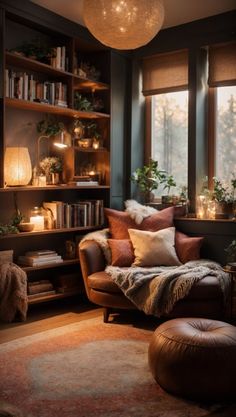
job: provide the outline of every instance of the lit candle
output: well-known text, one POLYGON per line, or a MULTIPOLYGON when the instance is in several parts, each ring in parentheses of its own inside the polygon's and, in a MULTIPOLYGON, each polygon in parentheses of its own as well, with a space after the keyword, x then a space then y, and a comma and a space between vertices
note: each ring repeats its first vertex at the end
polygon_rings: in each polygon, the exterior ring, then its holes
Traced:
POLYGON ((93 149, 99 149, 99 142, 93 142, 93 149))
POLYGON ((44 230, 44 216, 40 215, 38 215, 30 217, 30 223, 33 223, 34 225, 34 231, 40 231, 44 230))
POLYGON ((46 186, 46 176, 40 175, 38 178, 38 186, 42 187, 46 186))
POLYGON ((207 218, 207 198, 203 195, 199 195, 197 198, 197 203, 196 201, 197 208, 196 212, 198 220, 199 219, 203 219, 207 218))

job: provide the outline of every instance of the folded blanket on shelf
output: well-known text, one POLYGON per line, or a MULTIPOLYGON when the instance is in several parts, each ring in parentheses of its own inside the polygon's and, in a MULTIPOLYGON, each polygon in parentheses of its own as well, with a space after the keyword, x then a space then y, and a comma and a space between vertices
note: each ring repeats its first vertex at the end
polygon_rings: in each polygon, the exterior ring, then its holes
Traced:
POLYGON ((150 314, 158 317, 170 313, 177 301, 187 296, 190 290, 195 283, 207 276, 214 276, 218 279, 225 298, 227 298, 228 291, 230 286, 230 279, 228 274, 224 272, 222 268, 218 263, 208 260, 201 260, 197 261, 192 261, 180 266, 174 267, 153 267, 149 268, 137 267, 122 268, 110 266, 107 266, 105 271, 110 275, 112 279, 129 299, 136 305, 138 309, 143 310, 146 314, 150 314))

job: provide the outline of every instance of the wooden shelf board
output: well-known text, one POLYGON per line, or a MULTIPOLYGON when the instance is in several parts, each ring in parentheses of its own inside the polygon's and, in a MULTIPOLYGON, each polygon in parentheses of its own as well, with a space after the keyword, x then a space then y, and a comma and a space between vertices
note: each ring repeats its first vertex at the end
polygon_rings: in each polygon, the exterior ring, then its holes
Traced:
POLYGON ((5 98, 5 102, 7 107, 12 107, 25 110, 30 110, 34 111, 41 112, 56 114, 63 116, 67 116, 73 118, 93 119, 104 118, 110 118, 109 114, 97 112, 92 112, 78 111, 67 107, 67 108, 52 105, 50 104, 42 103, 12 98, 5 98))
POLYGON ((14 233, 5 235, 0 235, 0 240, 2 239, 19 238, 24 237, 35 236, 40 235, 38 236, 52 234, 65 233, 69 233, 78 231, 87 233, 86 232, 94 230, 97 230, 100 226, 97 227, 93 226, 87 226, 85 227, 78 227, 70 228, 56 229, 39 231, 25 232, 14 233))
POLYGON ((60 267, 71 265, 79 264, 80 262, 78 258, 74 259, 68 260, 63 260, 63 262, 61 263, 50 264, 46 264, 41 266, 26 266, 19 264, 18 265, 26 272, 48 269, 60 267))
POLYGON ((7 51, 5 55, 6 57, 6 61, 7 65, 22 67, 25 69, 29 69, 30 70, 48 74, 53 75, 61 77, 70 77, 74 75, 69 72, 54 68, 51 65, 45 64, 39 61, 22 56, 12 52, 7 51))
POLYGON ((29 305, 36 304, 52 300, 60 299, 65 298, 71 296, 73 296, 80 293, 79 289, 78 291, 72 290, 74 291, 68 292, 70 291, 63 293, 58 293, 50 295, 44 296, 45 297, 40 297, 32 299, 28 299, 28 303, 29 305))
POLYGON ((77 146, 72 147, 77 151, 80 152, 85 152, 100 153, 104 153, 108 152, 108 149, 103 147, 97 149, 91 148, 93 147, 85 148, 77 146))
POLYGON ((226 222, 226 223, 230 222, 234 223, 236 222, 236 218, 226 219, 201 219, 194 217, 175 217, 174 220, 188 221, 197 222, 218 222, 216 223, 222 222, 226 222))
POLYGON ((81 90, 90 92, 93 91, 100 91, 109 90, 109 85, 105 83, 97 81, 95 81, 84 78, 74 75, 74 83, 75 81, 74 88, 76 90, 81 90))
POLYGON ((88 79, 88 78, 81 77, 77 75, 70 72, 54 68, 50 65, 43 63, 39 61, 22 56, 15 53, 6 51, 5 56, 7 65, 17 66, 18 67, 23 67, 25 71, 25 69, 30 69, 30 70, 48 74, 53 75, 56 77, 61 77, 66 78, 70 77, 74 79, 75 83, 75 89, 79 89, 84 91, 88 91, 95 90, 95 91, 102 90, 109 90, 110 87, 109 84, 102 82, 88 79))
POLYGON ((83 189, 101 189, 99 190, 105 189, 109 189, 110 187, 109 185, 89 186, 83 186, 69 185, 65 185, 61 184, 63 185, 59 185, 53 186, 55 185, 50 185, 43 187, 28 186, 10 187, 0 188, 0 192, 16 192, 29 191, 41 191, 45 190, 49 191, 58 190, 64 190, 83 189))

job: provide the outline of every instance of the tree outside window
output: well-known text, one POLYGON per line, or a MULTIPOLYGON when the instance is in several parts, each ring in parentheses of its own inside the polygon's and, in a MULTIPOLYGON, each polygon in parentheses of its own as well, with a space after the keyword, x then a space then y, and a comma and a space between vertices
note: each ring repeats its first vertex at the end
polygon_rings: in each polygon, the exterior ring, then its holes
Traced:
MULTIPOLYGON (((177 184, 176 189, 172 189, 173 193, 179 194, 180 188, 187 185, 188 155, 188 91, 181 91, 170 93, 160 94, 152 96, 152 134, 151 138, 152 148, 151 158, 159 162, 159 167, 165 170, 170 174, 172 174, 177 184)), ((156 191, 156 196, 160 196, 164 193, 161 188, 156 191)))

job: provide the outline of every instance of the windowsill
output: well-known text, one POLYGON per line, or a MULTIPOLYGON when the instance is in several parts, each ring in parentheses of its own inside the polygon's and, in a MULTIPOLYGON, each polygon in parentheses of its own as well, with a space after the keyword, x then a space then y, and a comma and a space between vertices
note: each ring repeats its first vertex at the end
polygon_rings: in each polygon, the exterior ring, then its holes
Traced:
POLYGON ((202 222, 221 222, 226 223, 236 223, 236 218, 226 219, 200 219, 195 217, 187 216, 183 216, 181 217, 175 217, 175 220, 187 221, 202 222))

